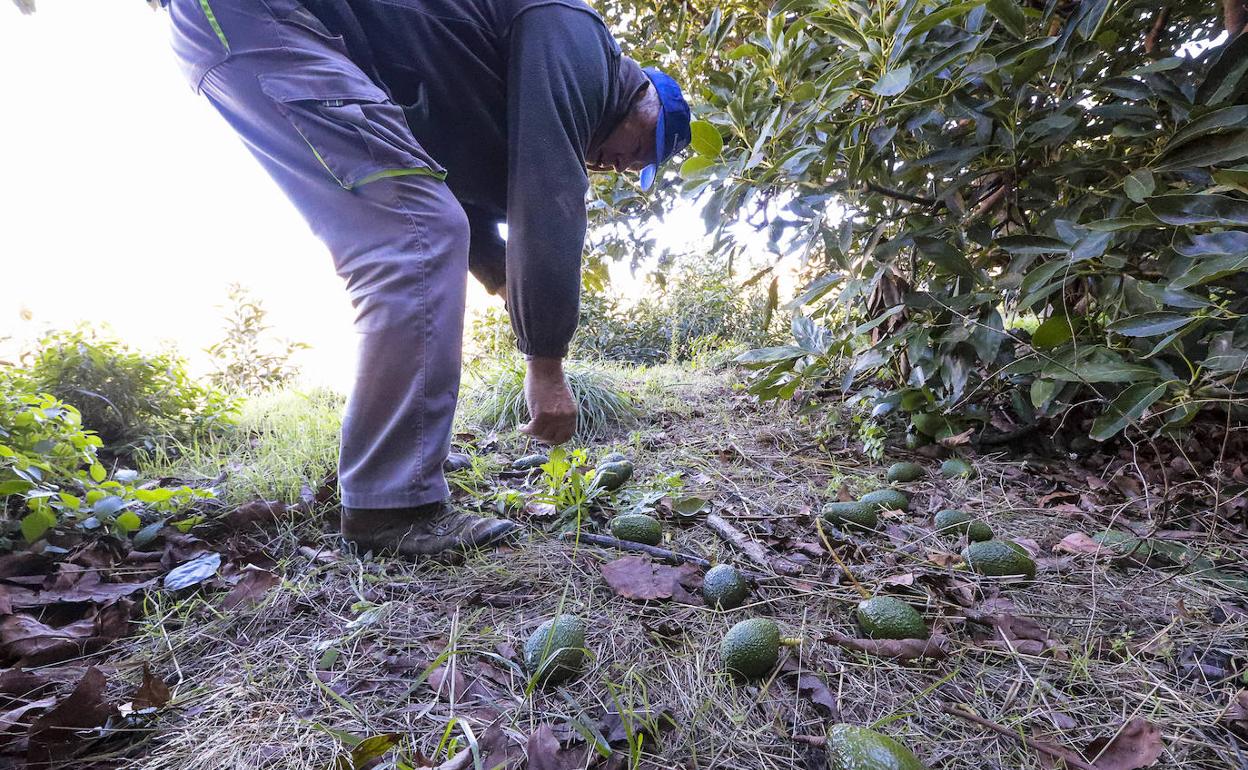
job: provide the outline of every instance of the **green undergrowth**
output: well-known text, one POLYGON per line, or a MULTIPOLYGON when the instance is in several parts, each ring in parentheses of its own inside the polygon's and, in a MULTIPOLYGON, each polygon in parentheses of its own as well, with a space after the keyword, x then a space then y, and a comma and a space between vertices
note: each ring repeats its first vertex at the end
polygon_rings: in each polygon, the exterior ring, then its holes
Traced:
POLYGON ((314 489, 336 467, 344 397, 329 389, 285 390, 252 397, 244 403, 236 428, 222 434, 175 443, 136 457, 144 476, 168 476, 186 479, 209 480, 225 476, 216 486, 219 498, 228 505, 258 498, 296 502, 305 483, 314 489))
MULTIPOLYGON (((565 373, 579 409, 576 439, 585 440, 600 437, 612 428, 626 426, 637 418, 639 411, 636 399, 625 385, 625 375, 623 370, 605 366, 573 363, 565 367, 565 373)), ((463 403, 469 420, 486 429, 499 431, 513 429, 529 420, 524 391, 525 365, 520 359, 510 358, 491 363, 470 372, 468 394, 463 403)))

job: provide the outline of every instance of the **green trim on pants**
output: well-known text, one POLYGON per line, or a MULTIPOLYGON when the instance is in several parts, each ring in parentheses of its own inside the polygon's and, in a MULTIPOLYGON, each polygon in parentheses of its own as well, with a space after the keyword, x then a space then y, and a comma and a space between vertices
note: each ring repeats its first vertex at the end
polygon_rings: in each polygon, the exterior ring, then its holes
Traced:
POLYGON ((210 5, 209 0, 199 0, 200 5, 209 23, 218 37, 227 53, 230 53, 230 47, 227 39, 210 5))

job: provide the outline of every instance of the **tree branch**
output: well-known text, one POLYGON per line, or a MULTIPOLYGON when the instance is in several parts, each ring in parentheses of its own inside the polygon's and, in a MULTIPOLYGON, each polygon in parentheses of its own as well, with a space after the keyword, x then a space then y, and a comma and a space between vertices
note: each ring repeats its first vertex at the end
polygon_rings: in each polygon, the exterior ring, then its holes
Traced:
POLYGON ((1144 41, 1144 49, 1146 54, 1152 56, 1155 50, 1168 22, 1170 10, 1169 7, 1162 7, 1155 16, 1154 22, 1144 41))
POLYGON ((873 192, 892 198, 920 205, 931 206, 937 205, 938 201, 934 199, 907 193, 882 186, 872 182, 867 182, 866 187, 873 192))
POLYGON ((1248 23, 1248 4, 1243 0, 1223 0, 1223 14, 1224 26, 1230 38, 1234 38, 1243 31, 1248 23))

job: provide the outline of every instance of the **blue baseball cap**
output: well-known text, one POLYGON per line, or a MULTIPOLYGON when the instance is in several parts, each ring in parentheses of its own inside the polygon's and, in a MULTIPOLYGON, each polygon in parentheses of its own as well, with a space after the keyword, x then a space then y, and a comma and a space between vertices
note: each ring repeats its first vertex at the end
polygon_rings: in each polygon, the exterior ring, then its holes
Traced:
POLYGON ((679 85, 674 79, 656 68, 643 68, 659 99, 661 107, 656 126, 656 161, 640 171, 640 186, 643 191, 648 191, 653 184, 659 170, 671 157, 688 146, 691 140, 690 111, 679 85))

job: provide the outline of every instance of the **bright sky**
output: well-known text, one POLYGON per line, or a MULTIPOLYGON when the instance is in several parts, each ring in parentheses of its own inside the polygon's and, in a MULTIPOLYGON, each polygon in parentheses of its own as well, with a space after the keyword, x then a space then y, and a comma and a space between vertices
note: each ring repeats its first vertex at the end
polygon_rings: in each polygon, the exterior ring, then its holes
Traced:
MULTIPOLYGON (((152 11, 142 0, 41 0, 36 14, 23 17, 9 0, 0 0, 0 90, 6 105, 0 131, 5 157, 5 182, 0 192, 0 252, 5 286, 0 295, 0 338, 0 359, 12 360, 16 349, 49 326, 63 328, 81 320, 107 323, 118 335, 140 349, 154 349, 169 341, 191 360, 193 371, 210 369, 202 349, 220 339, 228 285, 239 281, 261 299, 277 334, 314 345, 299 355, 306 381, 346 388, 351 382, 355 343, 351 307, 326 251, 295 210, 210 105, 189 89, 169 48, 167 13, 152 11)), ((661 230, 669 245, 701 234, 697 213, 687 209, 661 230)), ((470 280, 470 309, 495 302, 470 280)), ((612 272, 629 285, 627 267, 619 265, 612 272)))

